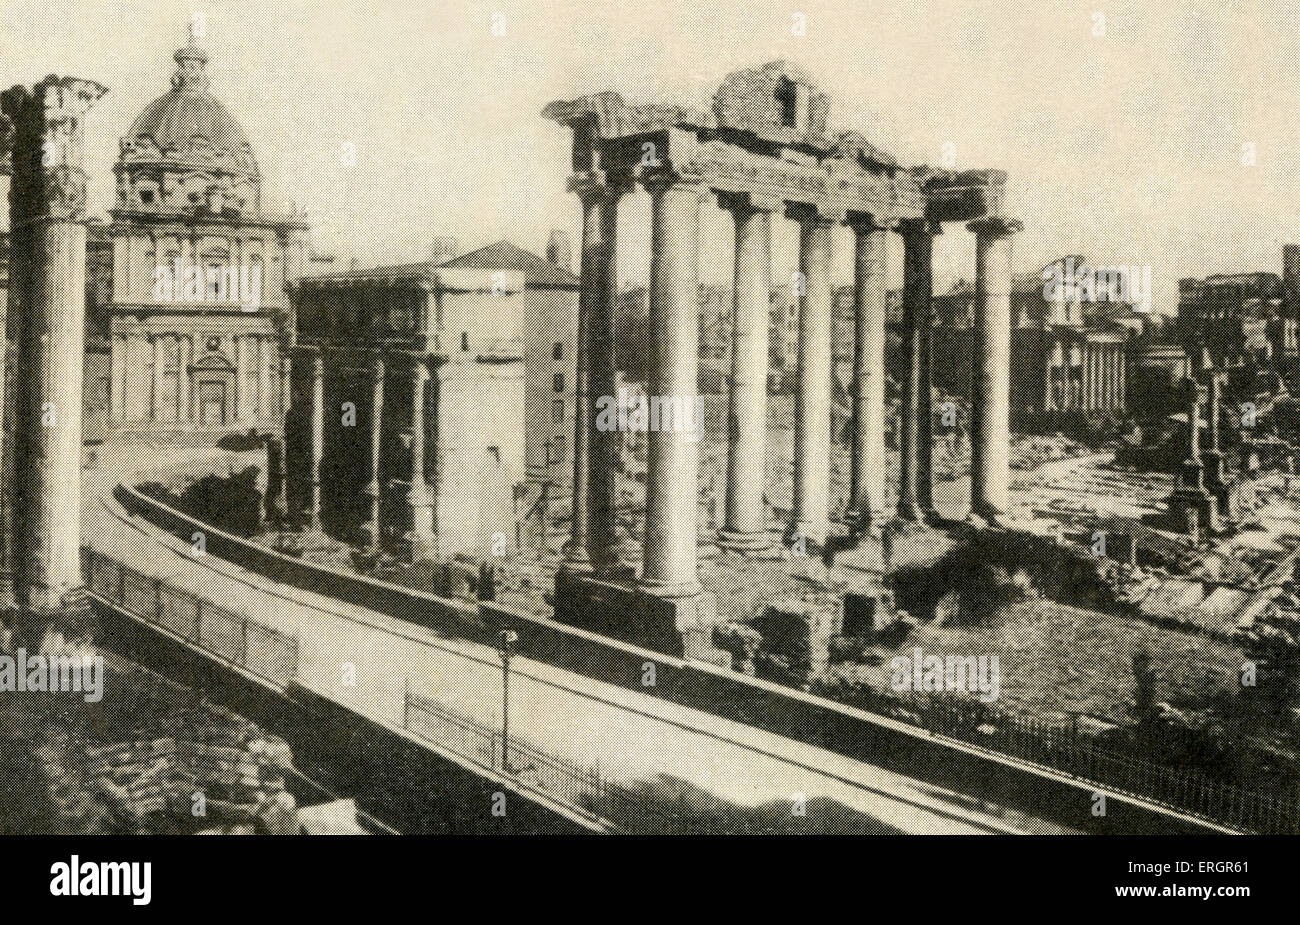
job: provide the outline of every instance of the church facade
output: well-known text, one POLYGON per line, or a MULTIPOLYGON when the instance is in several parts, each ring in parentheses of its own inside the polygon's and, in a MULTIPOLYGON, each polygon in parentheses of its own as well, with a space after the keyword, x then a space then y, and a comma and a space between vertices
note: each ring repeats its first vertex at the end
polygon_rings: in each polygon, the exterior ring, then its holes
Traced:
POLYGON ((263 208, 260 170, 242 127, 210 92, 206 72, 207 54, 193 42, 176 52, 172 89, 147 107, 121 140, 112 213, 112 287, 109 324, 109 430, 148 433, 180 431, 211 435, 242 431, 275 432, 282 428, 287 370, 282 368, 282 345, 288 342, 292 325, 286 285, 301 276, 309 259, 307 222, 302 214, 275 215, 263 208))

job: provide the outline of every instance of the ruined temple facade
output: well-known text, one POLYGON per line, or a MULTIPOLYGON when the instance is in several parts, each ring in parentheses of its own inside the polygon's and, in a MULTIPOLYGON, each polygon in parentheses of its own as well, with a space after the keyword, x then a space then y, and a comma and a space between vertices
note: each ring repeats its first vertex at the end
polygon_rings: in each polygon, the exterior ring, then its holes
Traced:
POLYGON ((583 207, 572 533, 556 593, 556 617, 587 622, 597 629, 674 636, 686 655, 710 659, 711 605, 697 572, 699 436, 673 427, 648 432, 644 541, 638 562, 623 562, 617 527, 616 457, 620 437, 598 427, 599 401, 616 390, 612 327, 617 296, 618 201, 638 184, 652 199, 648 393, 652 399, 692 402, 697 396, 700 356, 698 304, 700 209, 715 206, 728 210, 736 221, 725 516, 716 543, 742 554, 761 554, 773 544, 765 487, 772 278, 771 223, 789 218, 800 226, 798 340, 796 355, 794 479, 789 517, 776 529, 801 549, 822 547, 832 539, 829 475, 832 417, 833 258, 840 226, 850 228, 855 246, 851 519, 862 530, 878 528, 894 515, 913 522, 932 516, 930 453, 932 243, 944 222, 968 222, 976 244, 976 306, 972 348, 972 513, 983 521, 1000 521, 1008 514, 1011 239, 1022 223, 1000 213, 1005 173, 907 168, 854 132, 834 132, 828 124, 829 99, 804 72, 783 61, 730 74, 714 96, 711 112, 664 105, 632 106, 612 91, 549 104, 543 114, 573 130, 571 187, 583 207), (888 233, 900 233, 904 244, 903 354, 906 372, 900 424, 901 472, 896 511, 886 511, 884 445, 888 233))
POLYGON ((108 422, 111 429, 147 433, 183 431, 217 435, 233 431, 278 430, 285 407, 280 386, 281 345, 289 324, 286 284, 302 275, 308 258, 307 225, 302 214, 276 215, 263 206, 261 172, 242 127, 210 91, 206 71, 207 53, 192 40, 177 52, 171 90, 146 107, 121 140, 111 225, 112 259, 108 422))

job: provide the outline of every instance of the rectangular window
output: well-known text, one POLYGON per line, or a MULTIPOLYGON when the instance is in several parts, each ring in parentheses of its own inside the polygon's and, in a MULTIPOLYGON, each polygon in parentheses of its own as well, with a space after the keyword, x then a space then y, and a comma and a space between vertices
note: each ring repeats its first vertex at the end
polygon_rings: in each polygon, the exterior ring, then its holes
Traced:
POLYGON ((554 373, 553 386, 555 393, 563 393, 565 390, 565 381, 563 372, 554 373))
POLYGON ((554 399, 552 403, 552 419, 553 423, 560 424, 564 423, 565 409, 565 402, 561 399, 554 399))
POLYGON ((554 344, 553 351, 553 360, 558 361, 563 360, 563 343, 558 342, 554 344))

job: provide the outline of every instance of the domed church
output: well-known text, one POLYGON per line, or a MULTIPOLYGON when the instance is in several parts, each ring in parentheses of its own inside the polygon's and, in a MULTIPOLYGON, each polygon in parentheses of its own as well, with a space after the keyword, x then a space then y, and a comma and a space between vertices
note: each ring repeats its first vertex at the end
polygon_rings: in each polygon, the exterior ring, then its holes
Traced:
POLYGON ((263 208, 260 170, 242 126, 210 91, 206 69, 208 56, 191 35, 188 45, 176 51, 171 90, 146 107, 121 140, 110 229, 112 242, 111 351, 108 423, 113 430, 151 433, 180 431, 214 435, 237 431, 277 431, 283 422, 282 343, 287 342, 291 315, 285 285, 303 274, 308 257, 308 227, 303 213, 273 214, 263 208))

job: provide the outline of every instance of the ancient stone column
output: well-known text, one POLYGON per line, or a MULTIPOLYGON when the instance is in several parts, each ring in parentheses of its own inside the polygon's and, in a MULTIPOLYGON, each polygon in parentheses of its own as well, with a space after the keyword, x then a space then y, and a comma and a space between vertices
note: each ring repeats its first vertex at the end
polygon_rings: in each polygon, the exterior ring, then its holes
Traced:
POLYGON ((190 335, 182 335, 178 340, 178 422, 188 422, 192 420, 190 383, 193 342, 190 335))
POLYGON ((283 525, 287 512, 286 483, 286 451, 284 441, 281 437, 271 437, 266 441, 267 453, 267 483, 265 503, 265 516, 268 523, 277 526, 283 525))
POLYGON ((1122 411, 1124 407, 1123 386, 1123 373, 1125 362, 1125 344, 1121 342, 1116 346, 1114 358, 1114 406, 1117 411, 1122 411))
POLYGON ((384 393, 385 365, 382 359, 376 359, 371 366, 372 399, 370 409, 370 451, 368 461, 368 481, 364 491, 368 501, 368 517, 361 529, 361 540, 364 547, 371 548, 378 547, 380 540, 380 470, 384 393))
POLYGON ((1010 300, 1012 235, 1024 226, 1017 220, 992 216, 972 222, 967 226, 976 234, 976 307, 973 356, 971 494, 972 513, 991 522, 1004 518, 1008 510, 1010 438, 1009 422, 1011 338, 1010 300))
POLYGON ((86 177, 83 167, 83 117, 106 90, 95 82, 50 76, 32 88, 16 87, 4 93, 0 107, 13 126, 10 226, 17 240, 10 260, 19 264, 20 306, 24 313, 18 353, 15 412, 15 480, 18 499, 13 545, 16 600, 21 615, 20 638, 39 641, 51 621, 71 614, 67 593, 82 586, 80 533, 83 387, 85 355, 86 177))
POLYGON ((1090 398, 1092 373, 1091 368, 1091 346, 1085 339, 1081 345, 1080 408, 1087 413, 1091 408, 1091 402, 1090 398))
POLYGON ((1053 372, 1054 366, 1054 353, 1051 343, 1045 340, 1043 346, 1044 394, 1042 407, 1045 414, 1052 411, 1054 407, 1053 372))
POLYGON ((728 423, 729 436, 724 524, 718 535, 718 545, 731 549, 752 550, 765 548, 769 543, 764 495, 766 468, 768 342, 770 319, 771 266, 770 215, 781 203, 763 203, 744 193, 719 196, 721 204, 732 212, 735 224, 734 288, 733 292, 734 314, 728 423))
POLYGON ((794 489, 786 535, 786 543, 801 542, 814 548, 823 546, 830 531, 831 369, 831 314, 832 310, 831 269, 835 219, 821 214, 814 208, 803 206, 791 210, 791 215, 799 221, 799 271, 804 293, 799 301, 799 378, 795 393, 794 416, 794 489))
POLYGON ((616 427, 603 429, 595 426, 598 415, 597 403, 603 398, 614 400, 617 394, 614 319, 617 294, 617 225, 619 201, 628 187, 622 178, 606 177, 599 190, 587 193, 597 197, 598 238, 591 246, 592 278, 587 309, 587 360, 589 369, 587 412, 589 419, 588 556, 597 573, 607 573, 620 564, 617 513, 618 492, 617 475, 621 465, 623 434, 616 427))
POLYGON ((916 491, 917 503, 923 517, 933 517, 933 423, 934 409, 933 386, 933 350, 932 341, 933 319, 932 295, 933 285, 932 261, 933 237, 942 232, 936 223, 926 222, 918 232, 917 247, 918 274, 915 289, 916 307, 914 319, 918 329, 920 360, 918 392, 916 456, 916 491))
POLYGON ((110 392, 110 418, 115 423, 122 421, 124 415, 123 395, 125 380, 125 376, 127 341, 124 335, 113 334, 111 338, 111 350, 110 357, 111 369, 110 392))
POLYGON ((270 338, 260 336, 257 340, 258 348, 257 352, 258 372, 258 396, 257 419, 261 422, 270 423, 272 419, 270 400, 271 389, 270 378, 270 357, 272 352, 270 338))
MULTIPOLYGON (((650 321, 654 346, 651 352, 648 389, 649 399, 683 411, 688 403, 696 428, 698 393, 698 240, 700 203, 707 191, 699 182, 671 171, 660 171, 647 176, 644 183, 652 198, 652 244, 650 290, 650 321)), ((668 597, 685 597, 699 594, 697 543, 699 434, 681 426, 682 421, 665 422, 661 419, 647 434, 647 465, 645 534, 641 585, 648 592, 668 597)))
POLYGON ((911 219, 899 223, 904 244, 904 283, 902 301, 903 326, 902 359, 905 365, 904 386, 901 400, 899 429, 900 477, 897 513, 901 519, 918 520, 921 516, 920 496, 918 488, 919 470, 920 416, 929 410, 923 408, 923 400, 928 404, 928 398, 923 395, 924 339, 921 332, 923 312, 920 295, 926 286, 924 278, 928 273, 927 248, 931 242, 923 220, 911 219))
POLYGON ((164 384, 165 350, 164 335, 156 333, 150 336, 153 355, 151 405, 151 417, 154 422, 162 421, 162 404, 164 384))
POLYGON ((1207 485, 1214 491, 1224 485, 1223 458, 1220 443, 1219 425, 1222 375, 1212 368, 1206 369, 1208 392, 1207 410, 1209 430, 1209 449, 1201 455, 1207 485))
POLYGON ((886 460, 884 443, 886 310, 887 298, 887 230, 864 215, 850 221, 855 237, 855 325, 853 387, 853 440, 851 460, 850 508, 859 524, 879 524, 885 517, 886 460))
POLYGON ((407 536, 411 560, 432 558, 434 554, 434 541, 432 499, 425 479, 425 434, 426 430, 425 411, 425 394, 430 372, 426 362, 421 358, 413 363, 411 381, 411 452, 412 456, 410 486, 408 490, 407 499, 410 526, 407 536))
POLYGON ((324 435, 324 368, 323 357, 317 351, 312 359, 311 434, 310 453, 310 474, 309 529, 318 533, 321 529, 321 471, 323 459, 324 435))
POLYGON ((603 249, 600 205, 604 197, 604 186, 599 177, 583 173, 570 179, 569 188, 579 195, 582 207, 582 240, 577 330, 575 334, 575 409, 573 454, 574 464, 570 538, 565 547, 565 569, 577 573, 591 571, 589 499, 590 492, 591 436, 594 426, 594 403, 590 383, 590 352, 592 304, 600 297, 604 276, 602 269, 603 249))

